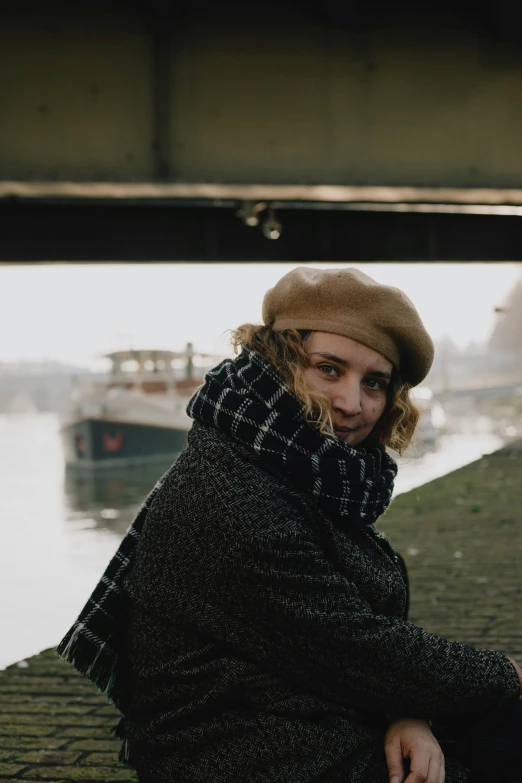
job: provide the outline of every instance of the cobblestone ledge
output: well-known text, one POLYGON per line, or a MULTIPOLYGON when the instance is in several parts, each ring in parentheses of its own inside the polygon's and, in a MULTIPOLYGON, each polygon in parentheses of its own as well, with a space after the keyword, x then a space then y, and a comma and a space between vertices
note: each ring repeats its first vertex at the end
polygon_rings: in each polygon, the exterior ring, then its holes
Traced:
MULTIPOLYGON (((522 628, 520 621, 522 546, 522 449, 519 444, 483 458, 451 474, 398 497, 378 525, 404 556, 410 573, 412 592, 410 619, 429 631, 481 647, 497 649, 522 661, 522 628)), ((109 731, 117 722, 118 716, 86 678, 79 676, 50 649, 0 672, 0 779, 16 783, 99 783, 136 782, 133 772, 118 762, 119 741, 109 731)))
POLYGON ((132 770, 120 764, 117 757, 121 743, 109 731, 118 721, 118 712, 108 705, 104 696, 100 695, 87 679, 77 674, 70 665, 58 658, 53 650, 46 650, 38 655, 13 665, 0 672, 0 780, 6 779, 13 783, 66 783, 74 781, 85 783, 134 783, 137 779, 132 770))
POLYGON ((410 620, 431 632, 481 648, 496 649, 522 662, 522 627, 520 609, 522 591, 522 440, 483 458, 441 478, 397 497, 377 525, 406 559, 412 587, 410 620))

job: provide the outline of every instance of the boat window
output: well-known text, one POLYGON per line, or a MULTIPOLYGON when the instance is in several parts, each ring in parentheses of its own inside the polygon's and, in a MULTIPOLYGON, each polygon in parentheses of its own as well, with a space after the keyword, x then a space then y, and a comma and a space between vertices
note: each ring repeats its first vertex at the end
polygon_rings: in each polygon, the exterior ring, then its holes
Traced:
POLYGON ((149 359, 144 362, 144 369, 147 371, 154 371, 155 367, 155 365, 154 361, 149 359))
POLYGON ((121 363, 120 368, 123 372, 136 372, 139 368, 139 363, 135 360, 126 360, 121 363))

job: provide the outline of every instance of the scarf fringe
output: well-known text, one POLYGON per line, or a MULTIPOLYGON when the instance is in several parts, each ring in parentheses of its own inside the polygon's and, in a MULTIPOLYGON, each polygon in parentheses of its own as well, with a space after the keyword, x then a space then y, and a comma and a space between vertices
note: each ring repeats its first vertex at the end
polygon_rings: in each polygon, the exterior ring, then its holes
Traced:
POLYGON ((57 654, 72 665, 79 673, 88 677, 100 692, 104 693, 112 704, 118 707, 120 701, 121 693, 118 683, 118 675, 117 671, 118 655, 111 656, 112 663, 108 664, 106 660, 99 660, 103 652, 101 648, 93 659, 92 654, 92 648, 86 646, 82 633, 83 625, 81 624, 68 633, 56 649, 57 654))
MULTIPOLYGON (((62 658, 75 666, 80 671, 76 665, 75 656, 78 649, 78 640, 82 629, 80 623, 72 627, 57 647, 56 650, 57 654, 62 658)), ((85 673, 83 670, 81 673, 85 673)))
POLYGON ((129 739, 125 738, 122 743, 120 751, 118 756, 118 760, 123 764, 129 767, 134 768, 133 756, 129 739))

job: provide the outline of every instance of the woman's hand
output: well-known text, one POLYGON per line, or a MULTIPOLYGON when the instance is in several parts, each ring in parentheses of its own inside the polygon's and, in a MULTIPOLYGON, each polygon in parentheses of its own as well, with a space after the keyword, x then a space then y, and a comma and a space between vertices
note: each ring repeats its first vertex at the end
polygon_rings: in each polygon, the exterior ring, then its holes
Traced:
POLYGON ((413 719, 402 719, 393 722, 389 727, 385 735, 385 751, 387 764, 390 776, 390 783, 445 783, 445 767, 444 756, 438 743, 427 723, 421 720, 413 719), (404 758, 408 758, 410 762, 410 774, 404 780, 404 758))

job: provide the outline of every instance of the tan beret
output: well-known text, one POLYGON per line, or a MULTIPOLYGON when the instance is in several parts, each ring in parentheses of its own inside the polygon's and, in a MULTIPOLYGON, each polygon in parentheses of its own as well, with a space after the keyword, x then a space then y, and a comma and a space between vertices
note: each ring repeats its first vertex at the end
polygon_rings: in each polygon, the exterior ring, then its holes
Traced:
POLYGON ((265 294, 262 313, 264 324, 272 324, 274 330, 279 331, 291 328, 335 333, 355 340, 375 350, 390 360, 406 381, 414 386, 420 383, 428 374, 434 358, 434 345, 409 297, 397 288, 381 284, 355 268, 333 269, 322 270, 308 267, 298 267, 284 276, 265 294))

